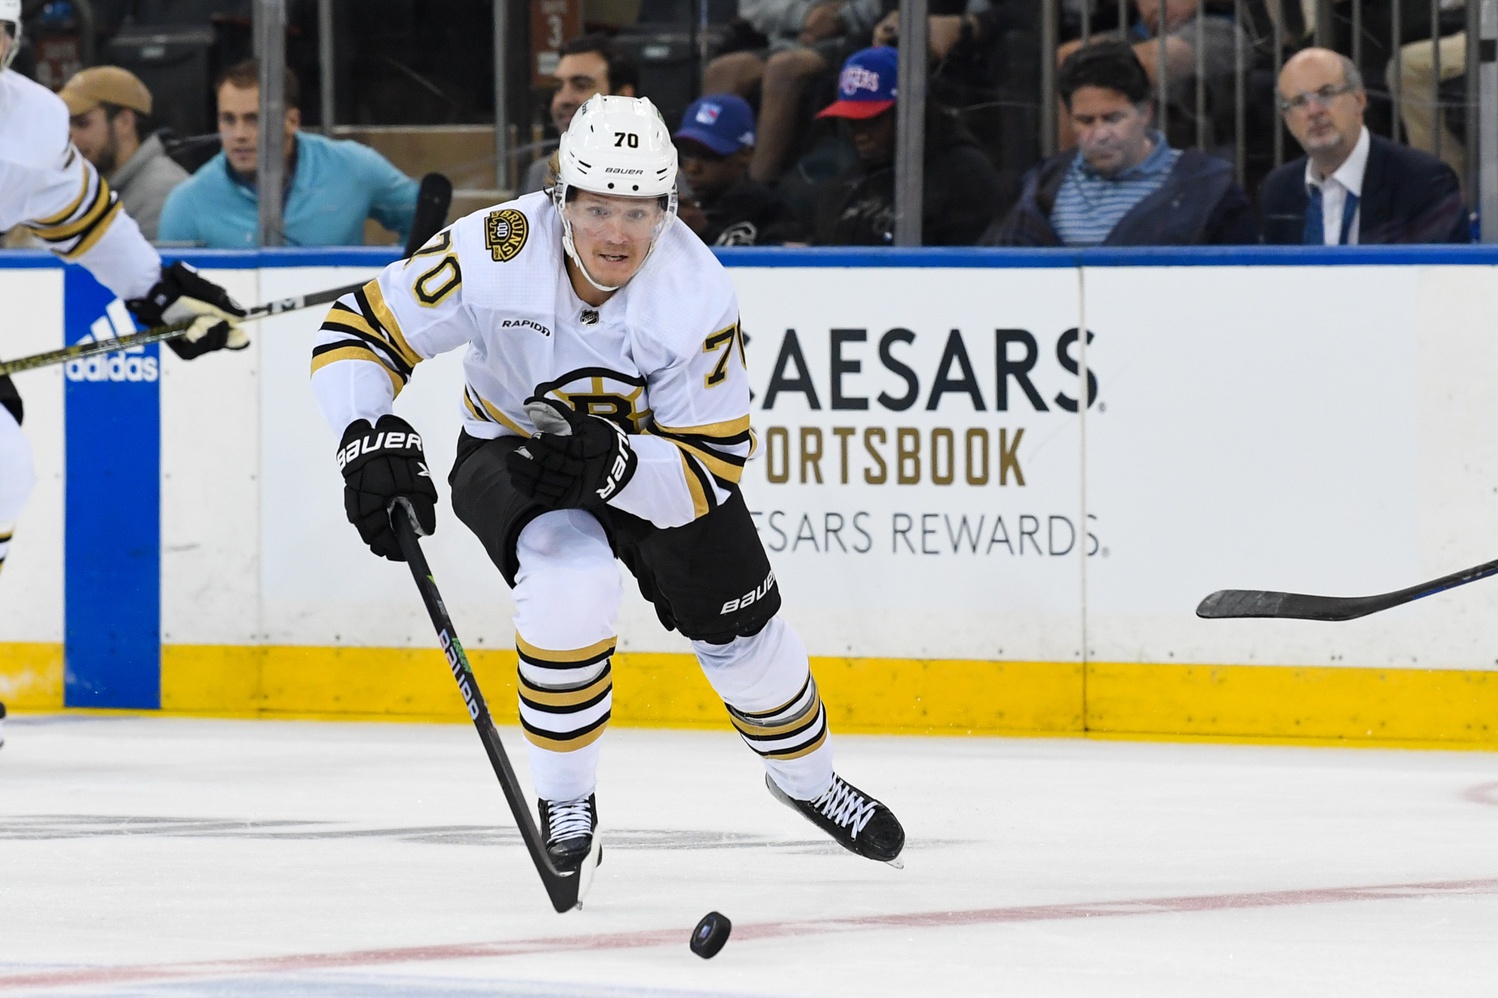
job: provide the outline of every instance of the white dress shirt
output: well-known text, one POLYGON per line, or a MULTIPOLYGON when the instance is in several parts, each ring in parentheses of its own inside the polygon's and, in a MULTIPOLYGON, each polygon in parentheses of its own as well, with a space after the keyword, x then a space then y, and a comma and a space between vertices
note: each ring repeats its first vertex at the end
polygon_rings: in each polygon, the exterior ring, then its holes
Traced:
MULTIPOLYGON (((1326 178, 1317 178, 1312 160, 1308 157, 1305 172, 1305 181, 1308 191, 1312 187, 1320 187, 1322 194, 1324 245, 1339 245, 1346 197, 1349 190, 1362 201, 1362 188, 1370 146, 1370 134, 1365 125, 1353 150, 1339 168, 1326 178)), ((1360 202, 1355 211, 1348 235, 1348 245, 1359 244, 1359 234, 1361 207, 1360 202)))

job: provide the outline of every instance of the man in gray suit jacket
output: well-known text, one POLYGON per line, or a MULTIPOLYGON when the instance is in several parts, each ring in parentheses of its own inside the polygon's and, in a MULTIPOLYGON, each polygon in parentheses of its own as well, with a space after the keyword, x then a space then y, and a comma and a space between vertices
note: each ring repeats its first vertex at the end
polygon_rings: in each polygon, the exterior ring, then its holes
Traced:
POLYGON ((72 142, 118 194, 125 211, 137 222, 145 238, 155 242, 163 205, 170 191, 188 177, 185 170, 167 156, 159 137, 148 129, 153 105, 152 94, 134 74, 117 66, 98 66, 81 71, 70 78, 59 94, 68 107, 72 142))

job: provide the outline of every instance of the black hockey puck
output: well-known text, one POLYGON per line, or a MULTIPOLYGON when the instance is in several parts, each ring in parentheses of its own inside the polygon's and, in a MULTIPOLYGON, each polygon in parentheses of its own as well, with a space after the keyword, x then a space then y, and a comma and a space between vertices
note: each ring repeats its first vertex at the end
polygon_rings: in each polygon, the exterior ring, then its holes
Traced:
POLYGON ((710 959, 722 949, 729 937, 732 923, 727 917, 716 911, 712 911, 702 918, 693 931, 690 941, 690 947, 693 952, 704 959, 710 959))

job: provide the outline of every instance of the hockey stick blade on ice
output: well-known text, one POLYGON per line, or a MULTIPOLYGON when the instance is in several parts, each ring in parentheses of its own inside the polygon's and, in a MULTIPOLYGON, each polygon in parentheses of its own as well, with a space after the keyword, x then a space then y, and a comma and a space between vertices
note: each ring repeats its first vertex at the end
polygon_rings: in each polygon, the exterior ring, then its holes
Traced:
POLYGON ((595 827, 591 848, 578 873, 562 873, 552 864, 513 767, 501 742, 488 709, 421 549, 415 514, 407 500, 398 498, 390 505, 389 514, 402 552, 411 571, 471 718, 480 736, 528 851, 555 910, 560 913, 579 908, 593 878, 601 848, 601 836, 595 827))
POLYGON ((1273 618, 1342 621, 1354 619, 1397 606, 1498 574, 1498 559, 1449 575, 1394 592, 1360 597, 1337 597, 1254 590, 1224 590, 1213 593, 1202 600, 1196 612, 1199 617, 1209 619, 1242 618, 1273 618))
POLYGON ((410 232, 404 248, 403 257, 409 258, 444 227, 453 192, 451 181, 444 174, 433 172, 425 175, 421 180, 410 232))
MULTIPOLYGON (((114 353, 169 339, 182 334, 191 324, 191 320, 150 329, 120 337, 79 343, 63 348, 0 362, 0 376, 66 362, 102 353, 114 353)), ((279 299, 252 307, 241 321, 251 321, 332 302, 363 287, 367 280, 332 289, 279 299)))

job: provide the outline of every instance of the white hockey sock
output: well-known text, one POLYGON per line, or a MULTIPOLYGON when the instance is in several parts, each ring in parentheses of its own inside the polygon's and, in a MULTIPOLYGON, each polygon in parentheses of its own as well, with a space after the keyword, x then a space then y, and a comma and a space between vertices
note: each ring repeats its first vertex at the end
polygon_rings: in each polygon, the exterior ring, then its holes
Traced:
POLYGON ((520 720, 528 741, 531 773, 538 795, 547 800, 570 800, 594 792, 601 738, 611 717, 612 693, 611 657, 616 643, 614 624, 622 595, 619 572, 602 528, 592 515, 576 509, 545 513, 523 528, 516 545, 520 565, 515 588, 520 720))
POLYGON ((832 782, 833 756, 826 713, 810 670, 806 648, 797 635, 778 615, 757 634, 719 645, 693 641, 693 647, 707 677, 728 708, 732 722, 746 742, 763 760, 767 771, 782 789, 795 798, 812 799, 825 791, 832 782))

